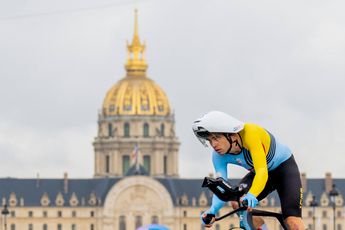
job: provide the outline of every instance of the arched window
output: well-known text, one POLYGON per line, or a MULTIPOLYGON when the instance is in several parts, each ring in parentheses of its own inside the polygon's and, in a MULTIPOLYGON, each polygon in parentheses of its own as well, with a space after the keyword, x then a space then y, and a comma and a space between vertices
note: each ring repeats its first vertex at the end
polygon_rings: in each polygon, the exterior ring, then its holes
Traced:
POLYGON ((76 226, 77 225, 73 224, 72 223, 71 230, 76 230, 76 226))
POLYGON ((156 216, 152 216, 152 221, 151 219, 152 224, 158 224, 159 222, 158 216, 154 215, 156 216))
POLYGON ((165 136, 165 126, 162 122, 160 129, 161 135, 162 137, 165 136))
POLYGON ((107 155, 105 158, 105 169, 106 173, 109 173, 110 171, 110 156, 107 155))
POLYGON ((126 230, 126 217, 124 216, 120 216, 119 221, 119 230, 126 230))
POLYGON ((10 230, 11 229, 12 230, 16 230, 16 228, 15 224, 11 224, 10 230))
POLYGON ((183 230, 187 230, 187 224, 184 224, 183 226, 183 230))
POLYGON ((43 230, 48 230, 48 225, 47 224, 43 224, 43 230))
POLYGON ((125 123, 124 126, 124 137, 130 137, 130 124, 129 123, 125 123))
POLYGON ((57 225, 57 230, 62 230, 62 225, 60 224, 57 225))
POLYGON ((90 226, 90 230, 94 230, 94 224, 91 224, 90 226))
POLYGON ((148 123, 144 123, 143 128, 143 136, 145 137, 149 137, 149 124, 148 123))
POLYGON ((33 224, 29 224, 28 229, 29 230, 33 230, 33 224))
POLYGON ((113 128, 112 123, 109 123, 108 126, 108 136, 111 137, 113 136, 113 128))
POLYGON ((142 217, 140 216, 136 216, 135 219, 135 229, 136 229, 142 226, 142 217))
POLYGON ((130 159, 128 155, 126 155, 122 157, 122 161, 123 175, 125 175, 129 169, 130 163, 130 159))
POLYGON ((147 174, 150 174, 151 164, 150 156, 146 155, 145 155, 143 159, 144 159, 144 166, 145 170, 149 173, 147 174))

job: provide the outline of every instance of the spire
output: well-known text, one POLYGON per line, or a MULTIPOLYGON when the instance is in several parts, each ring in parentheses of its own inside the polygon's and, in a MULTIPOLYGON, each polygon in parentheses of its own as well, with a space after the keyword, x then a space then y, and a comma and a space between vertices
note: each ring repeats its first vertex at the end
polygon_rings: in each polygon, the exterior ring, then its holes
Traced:
POLYGON ((139 10, 135 9, 135 15, 134 34, 131 45, 127 43, 128 55, 128 59, 126 64, 125 67, 127 71, 127 76, 146 76, 147 63, 146 63, 144 55, 145 53, 145 48, 146 48, 145 44, 141 44, 138 31, 138 11, 139 10))

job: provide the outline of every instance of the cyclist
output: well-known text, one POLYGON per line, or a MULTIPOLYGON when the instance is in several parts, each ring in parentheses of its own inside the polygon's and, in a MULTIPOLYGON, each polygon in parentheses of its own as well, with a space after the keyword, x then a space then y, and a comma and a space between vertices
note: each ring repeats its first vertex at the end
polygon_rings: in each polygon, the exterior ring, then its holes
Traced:
MULTIPOLYGON (((194 133, 203 145, 207 146, 207 142, 213 148, 212 157, 213 164, 217 175, 227 179, 227 164, 234 164, 246 168, 250 172, 242 179, 241 183, 248 184, 247 193, 240 199, 248 202, 248 211, 255 207, 261 199, 265 198, 272 191, 277 190, 281 203, 282 214, 289 229, 297 230, 304 229, 304 225, 302 219, 302 206, 303 192, 301 184, 299 169, 291 152, 288 147, 278 142, 272 134, 260 126, 249 123, 244 123, 222 112, 216 111, 211 111, 202 117, 194 121, 192 126, 194 133)), ((225 202, 221 201, 217 196, 213 196, 211 207, 201 215, 202 222, 207 227, 211 227, 215 219, 215 215, 223 206, 225 202)), ((244 228, 248 229, 245 219, 240 219, 240 226, 244 228)), ((259 219, 254 220, 257 228, 264 223, 259 219)), ((234 208, 238 207, 237 201, 231 203, 234 208)), ((260 228, 266 229, 265 225, 260 228)))

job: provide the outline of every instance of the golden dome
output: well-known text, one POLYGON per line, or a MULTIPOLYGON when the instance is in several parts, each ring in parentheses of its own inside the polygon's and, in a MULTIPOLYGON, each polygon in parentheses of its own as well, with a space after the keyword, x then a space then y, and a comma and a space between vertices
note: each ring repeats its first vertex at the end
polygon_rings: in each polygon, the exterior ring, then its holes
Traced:
POLYGON ((127 45, 128 53, 128 59, 125 68, 127 72, 127 76, 114 85, 107 93, 103 103, 103 114, 108 116, 117 115, 159 115, 164 116, 170 114, 170 108, 168 99, 163 90, 153 81, 146 76, 147 65, 144 57, 145 45, 141 44, 138 34, 137 15, 137 10, 135 13, 135 23, 134 36, 131 45, 127 45))
POLYGON ((129 77, 127 76, 116 84, 108 91, 103 104, 103 111, 104 115, 160 115, 164 116, 170 114, 170 108, 169 104, 168 99, 163 90, 155 83, 150 79, 146 77, 129 77))

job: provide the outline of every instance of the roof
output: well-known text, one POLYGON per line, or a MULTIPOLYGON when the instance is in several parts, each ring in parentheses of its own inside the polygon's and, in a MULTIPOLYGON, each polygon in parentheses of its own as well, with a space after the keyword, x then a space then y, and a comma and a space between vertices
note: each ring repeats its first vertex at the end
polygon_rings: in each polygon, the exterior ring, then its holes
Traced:
MULTIPOLYGON (((79 201, 78 206, 92 206, 96 205, 101 206, 112 186, 125 177, 118 177, 116 178, 101 178, 79 179, 68 179, 68 190, 64 192, 64 179, 29 179, 7 178, 0 178, 0 198, 9 200, 11 192, 15 194, 19 206, 41 206, 41 199, 44 194, 47 194, 51 202, 50 202, 49 206, 55 206, 55 200, 58 194, 61 194, 65 201, 64 206, 70 206, 69 200, 74 192, 79 201), (96 202, 93 204, 89 202, 92 197, 96 197, 96 202), (24 202, 20 204, 21 198, 24 202)), ((184 195, 189 200, 187 205, 191 205, 191 201, 194 197, 197 201, 204 191, 210 205, 212 195, 210 191, 206 188, 201 187, 203 179, 164 178, 153 178, 163 185, 169 193, 175 206, 181 205, 180 200, 184 195)), ((320 200, 321 196, 325 190, 325 179, 307 179, 307 191, 305 191, 304 198, 310 190, 316 196, 316 200, 320 200)), ((344 196, 345 194, 345 179, 333 179, 333 182, 340 193, 344 196)), ((269 195, 269 201, 272 196, 275 200, 275 205, 280 205, 279 200, 276 192, 269 195)), ((236 184, 240 181, 237 179, 231 180, 231 184, 236 184)), ((132 175, 136 175, 134 172, 132 175)))

